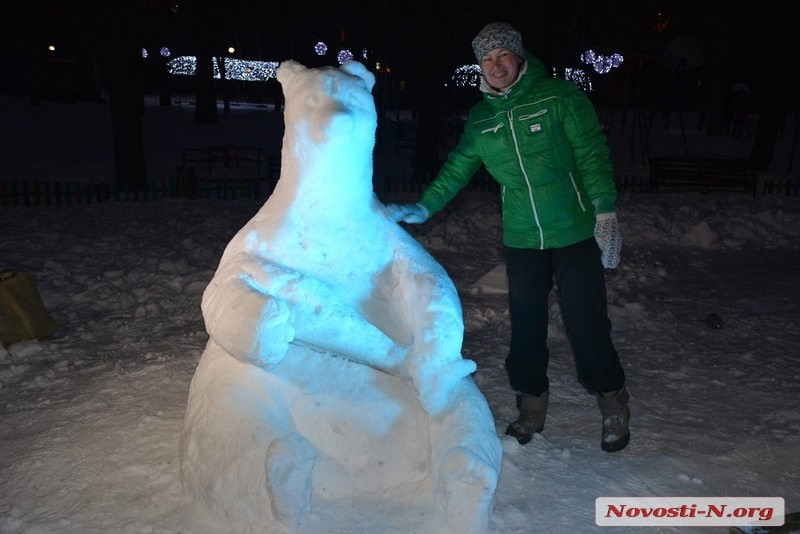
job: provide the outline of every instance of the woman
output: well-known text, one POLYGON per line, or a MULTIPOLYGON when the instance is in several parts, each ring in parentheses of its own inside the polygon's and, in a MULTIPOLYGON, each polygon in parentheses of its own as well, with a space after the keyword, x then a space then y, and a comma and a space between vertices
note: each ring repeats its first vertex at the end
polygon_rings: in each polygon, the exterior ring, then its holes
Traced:
POLYGON ((547 333, 548 313, 547 298, 555 279, 559 292, 564 323, 575 357, 579 379, 597 398, 603 416, 601 448, 609 453, 623 449, 629 441, 629 411, 624 372, 610 337, 611 325, 607 312, 604 267, 615 268, 619 261, 621 239, 614 205, 617 196, 608 149, 591 102, 572 82, 548 77, 541 62, 523 49, 520 34, 507 23, 491 23, 484 27, 471 43, 481 69, 483 100, 472 108, 461 140, 417 204, 387 205, 386 212, 389 219, 419 224, 444 207, 466 185, 482 164, 501 185, 503 232, 506 257, 512 327, 510 350, 505 362, 510 382, 517 394, 518 419, 505 430, 523 445, 544 428, 549 394, 547 333))

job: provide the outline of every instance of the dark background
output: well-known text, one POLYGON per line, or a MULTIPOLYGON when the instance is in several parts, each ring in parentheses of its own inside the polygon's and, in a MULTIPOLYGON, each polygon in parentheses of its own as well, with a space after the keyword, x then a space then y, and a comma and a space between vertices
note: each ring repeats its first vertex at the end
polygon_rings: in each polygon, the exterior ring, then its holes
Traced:
POLYGON ((144 112, 143 95, 158 92, 162 105, 170 105, 170 92, 191 91, 196 97, 195 122, 217 124, 217 99, 281 100, 280 86, 275 79, 257 84, 235 83, 213 80, 211 57, 223 56, 266 61, 296 60, 309 66, 334 65, 337 50, 349 49, 378 76, 375 93, 378 110, 412 109, 419 143, 414 166, 418 172, 433 174, 440 165, 437 142, 447 114, 474 104, 481 95, 473 87, 457 88, 450 78, 457 67, 476 62, 469 43, 486 22, 507 21, 522 33, 524 46, 560 77, 566 68, 583 68, 591 77, 594 89, 589 95, 597 107, 644 107, 662 112, 679 109, 700 111, 698 128, 710 135, 724 135, 738 109, 760 114, 751 160, 753 168, 767 168, 778 133, 786 128, 786 118, 798 108, 796 81, 800 58, 800 3, 795 0, 506 0, 494 3, 459 0, 365 1, 294 0, 283 2, 244 0, 3 0, 0 17, 0 90, 36 106, 42 98, 71 102, 90 99, 110 105, 115 139, 118 182, 136 185, 146 179, 141 141, 141 116, 144 112), (604 54, 621 53, 627 58, 618 72, 600 76, 579 61, 581 53, 590 48, 604 54), (175 55, 198 56, 197 74, 190 81, 166 74, 166 60, 157 53, 165 45, 175 55), (330 52, 322 57, 313 52, 315 42, 326 42, 330 52), (669 48, 673 61, 663 60, 669 48), (142 47, 150 53, 143 60, 142 47), (366 48, 368 60, 359 55, 366 48))

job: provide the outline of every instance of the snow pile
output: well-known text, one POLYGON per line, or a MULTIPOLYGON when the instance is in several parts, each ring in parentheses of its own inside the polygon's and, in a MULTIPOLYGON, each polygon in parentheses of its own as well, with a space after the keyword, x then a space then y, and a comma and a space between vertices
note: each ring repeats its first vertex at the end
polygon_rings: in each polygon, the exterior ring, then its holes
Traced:
POLYGON ((502 454, 489 407, 471 379, 476 364, 461 357, 463 333, 460 303, 453 283, 438 263, 400 227, 384 218, 372 190, 372 153, 377 116, 370 92, 375 78, 359 63, 313 70, 287 60, 277 71, 287 97, 281 179, 265 206, 231 240, 203 297, 202 309, 210 339, 192 382, 180 447, 182 479, 187 491, 238 532, 279 522, 293 529, 308 518, 319 500, 360 498, 402 500, 420 508, 420 529, 433 532, 475 533, 488 530, 502 454))
MULTIPOLYGON (((502 432, 517 413, 504 368, 510 331, 506 294, 471 291, 479 280, 502 263, 498 193, 465 191, 431 222, 405 228, 423 243, 427 235, 442 237, 442 247, 429 249, 460 291, 465 330, 462 354, 479 366, 472 377, 489 404, 504 452, 489 531, 493 534, 526 534, 533 532, 606 534, 609 528, 595 526, 594 499, 605 496, 781 496, 788 512, 800 511, 800 435, 799 386, 800 279, 797 275, 799 199, 772 195, 757 199, 741 194, 622 194, 619 206, 624 235, 621 267, 606 273, 614 342, 624 363, 632 397, 631 444, 617 456, 599 450, 599 416, 595 400, 577 382, 569 346, 559 322, 557 294, 551 295, 551 407, 545 432, 523 447, 502 432), (704 221, 716 237, 709 247, 686 243, 683 238, 704 221), (723 328, 711 329, 705 320, 711 312, 723 318, 723 328)), ((46 307, 63 328, 47 340, 22 342, 0 353, 0 533, 109 534, 139 533, 230 534, 237 517, 217 521, 183 493, 178 452, 189 387, 209 340, 201 311, 201 292, 213 278, 227 243, 263 206, 241 198, 237 201, 167 200, 33 208, 0 207, 0 268, 32 272, 46 307)), ((9 123, 2 147, 3 177, 110 181, 113 164, 108 107, 92 103, 69 106, 44 101, 39 109, 0 94, 0 108, 9 123), (101 175, 88 174, 87 166, 105 166, 101 175)), ((164 109, 149 106, 144 119, 151 177, 168 176, 180 162, 181 148, 229 142, 248 147, 273 138, 279 146, 283 116, 265 110, 234 109, 217 129, 194 125, 189 105, 164 109)), ((397 498, 312 498, 309 516, 294 530, 299 534, 424 533, 420 512, 431 500, 412 485, 394 490, 397 498)), ((390 411, 386 402, 352 415, 353 425, 390 411)), ((776 157, 788 162, 794 133, 790 128, 777 147, 776 157)), ((352 397, 375 393, 355 378, 352 397)), ((288 530, 275 522, 261 532, 283 534, 288 530)), ((658 534, 685 534, 686 527, 663 528, 658 534)), ((742 153, 739 143, 728 137, 730 154, 742 153)), ((432 428, 426 415, 419 413, 423 432, 432 428)), ((322 377, 310 376, 307 383, 330 384, 322 377)), ((639 534, 641 529, 617 528, 613 532, 639 534)), ((372 368, 350 363, 365 376, 372 368)))
POLYGON ((797 238, 800 233, 800 216, 797 212, 797 199, 771 195, 757 199, 741 194, 705 195, 698 193, 650 195, 636 196, 636 203, 644 208, 633 213, 626 211, 626 205, 634 200, 630 194, 623 195, 620 201, 620 222, 623 232, 623 246, 648 243, 675 244, 721 249, 784 248, 799 249, 800 243, 797 238))

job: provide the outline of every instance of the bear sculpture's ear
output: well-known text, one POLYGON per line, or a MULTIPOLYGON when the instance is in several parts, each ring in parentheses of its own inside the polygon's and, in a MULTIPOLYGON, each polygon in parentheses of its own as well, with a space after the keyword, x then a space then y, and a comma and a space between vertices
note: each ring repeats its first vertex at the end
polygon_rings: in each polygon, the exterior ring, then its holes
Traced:
POLYGON ((375 83, 375 77, 362 63, 355 61, 350 61, 343 64, 340 69, 348 73, 356 76, 362 79, 368 92, 370 93, 375 83))
POLYGON ((305 66, 297 62, 290 60, 288 60, 281 63, 276 72, 276 78, 284 87, 300 72, 307 70, 305 66))

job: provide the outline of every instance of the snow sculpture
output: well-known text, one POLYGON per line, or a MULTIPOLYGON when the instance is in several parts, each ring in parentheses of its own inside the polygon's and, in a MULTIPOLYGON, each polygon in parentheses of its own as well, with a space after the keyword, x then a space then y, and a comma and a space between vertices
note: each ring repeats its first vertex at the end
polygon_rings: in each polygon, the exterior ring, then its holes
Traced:
POLYGON ((460 302, 453 284, 441 266, 397 224, 386 219, 372 190, 372 157, 377 113, 370 93, 375 79, 359 62, 347 62, 339 68, 310 69, 289 60, 276 73, 286 95, 281 177, 271 198, 228 244, 215 275, 204 294, 202 308, 210 339, 192 381, 180 445, 181 474, 185 490, 216 515, 241 526, 277 523, 299 529, 315 503, 333 499, 396 499, 398 495, 426 495, 417 505, 435 510, 435 524, 424 527, 439 532, 484 532, 488 528, 502 453, 489 407, 470 376, 476 365, 460 356, 463 332, 460 302))

